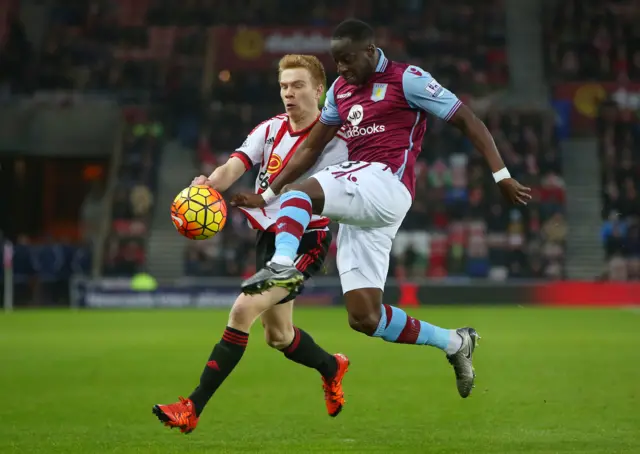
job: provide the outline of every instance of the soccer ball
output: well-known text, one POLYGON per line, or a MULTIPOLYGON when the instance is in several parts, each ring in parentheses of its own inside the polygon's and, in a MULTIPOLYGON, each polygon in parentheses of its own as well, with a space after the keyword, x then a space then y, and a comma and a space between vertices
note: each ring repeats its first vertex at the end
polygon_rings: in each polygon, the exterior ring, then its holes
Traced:
POLYGON ((174 200, 171 209, 171 217, 178 232, 189 239, 200 240, 208 239, 220 231, 224 227, 227 217, 227 207, 225 202, 219 192, 205 185, 197 185, 186 188, 179 193, 174 200))

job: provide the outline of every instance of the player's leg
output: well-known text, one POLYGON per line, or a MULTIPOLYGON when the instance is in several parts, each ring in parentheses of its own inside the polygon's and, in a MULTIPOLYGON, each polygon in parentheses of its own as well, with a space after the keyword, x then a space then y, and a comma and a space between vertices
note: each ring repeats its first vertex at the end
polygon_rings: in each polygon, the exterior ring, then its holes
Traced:
POLYGON ((323 377, 332 378, 337 373, 337 363, 334 357, 316 344, 312 337, 306 332, 293 324, 293 300, 277 305, 264 312, 261 316, 266 341, 269 346, 282 352, 285 357, 297 363, 317 370, 323 377))
POLYGON ((380 163, 346 162, 340 165, 327 167, 301 183, 288 186, 286 191, 280 198, 281 204, 276 225, 275 253, 267 266, 242 283, 243 292, 251 294, 261 292, 273 286, 278 286, 293 290, 303 282, 303 276, 293 265, 301 238, 313 214, 320 214, 328 217, 334 221, 357 225, 380 226, 389 225, 397 221, 398 216, 403 217, 411 202, 409 193, 394 175, 380 163), (394 200, 389 195, 385 183, 401 187, 403 201, 394 200), (370 193, 376 195, 370 201, 361 198, 359 186, 373 186, 375 190, 370 193))
POLYGON ((267 266, 245 281, 241 285, 243 292, 250 294, 259 293, 275 285, 294 291, 304 281, 304 276, 294 265, 294 261, 297 256, 301 240, 313 214, 320 214, 324 203, 324 194, 322 188, 315 179, 310 178, 300 183, 287 186, 280 198, 281 205, 276 224, 275 247, 273 257, 267 266))
MULTIPOLYGON (((292 315, 292 301, 299 294, 299 290, 291 293, 277 305, 262 314, 262 319, 268 344, 281 350, 288 359, 298 363, 317 370, 323 378, 323 387, 325 391, 325 400, 329 416, 337 416, 344 404, 344 394, 342 388, 342 380, 348 368, 349 362, 348 358, 342 354, 331 355, 317 345, 309 334, 298 327, 294 327, 292 315)), ((307 279, 320 272, 332 241, 331 231, 325 230, 305 232, 298 247, 295 267, 307 279)), ((268 247, 265 252, 267 256, 271 256, 275 249, 275 245, 272 241, 273 248, 268 247)))
POLYGON ((473 328, 446 329, 412 317, 400 308, 383 303, 383 290, 388 270, 392 239, 398 226, 375 229, 365 229, 341 224, 338 238, 338 265, 350 326, 357 331, 373 337, 379 337, 388 342, 406 344, 429 345, 437 348, 445 352, 455 371, 458 390, 462 397, 467 397, 471 391, 474 379, 474 373, 472 365, 472 355, 477 339, 477 334, 473 328))
POLYGON ((281 288, 274 288, 262 295, 246 295, 242 294, 238 297, 231 310, 227 325, 220 341, 214 348, 202 373, 199 385, 190 397, 194 404, 199 415, 210 398, 239 362, 243 355, 247 344, 251 327, 263 312, 273 307, 279 301, 287 296, 287 291, 281 288))
POLYGON ((383 293, 381 289, 369 287, 351 290, 345 293, 345 304, 348 314, 350 327, 354 330, 373 337, 379 337, 388 342, 404 344, 429 345, 438 348, 448 355, 452 355, 458 352, 462 346, 463 342, 462 336, 455 329, 447 329, 436 326, 424 321, 413 318, 400 308, 383 303, 383 293))
POLYGON ((189 433, 195 429, 200 415, 213 395, 237 365, 243 356, 248 340, 250 328, 258 317, 265 311, 272 307, 287 296, 288 292, 281 288, 274 288, 261 295, 239 295, 230 312, 228 323, 219 342, 215 345, 201 374, 199 384, 187 399, 180 398, 178 403, 167 405, 154 405, 153 410, 154 414, 170 428, 179 427, 183 433, 189 433))
POLYGON ((288 302, 276 306, 263 313, 261 317, 267 343, 272 347, 281 351, 287 359, 297 363, 317 370, 322 377, 327 411, 330 416, 335 417, 340 413, 345 403, 342 381, 348 369, 349 361, 347 357, 341 354, 331 355, 315 343, 312 337, 302 329, 293 325, 292 315, 293 309, 293 302, 288 302))
POLYGON ((345 402, 342 381, 348 369, 349 361, 345 355, 338 353, 333 356, 320 347, 308 333, 302 329, 293 325, 293 300, 275 306, 264 312, 261 316, 266 341, 268 345, 282 352, 287 359, 297 363, 317 370, 322 377, 325 394, 325 401, 328 413, 333 417, 337 416, 343 408, 345 402))

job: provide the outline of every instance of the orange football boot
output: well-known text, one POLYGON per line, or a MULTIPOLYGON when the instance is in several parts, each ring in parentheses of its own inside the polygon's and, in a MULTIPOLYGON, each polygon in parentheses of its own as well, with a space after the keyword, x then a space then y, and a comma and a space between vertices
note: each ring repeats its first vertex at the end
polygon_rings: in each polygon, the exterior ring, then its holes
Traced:
POLYGON ((327 410, 330 416, 333 417, 337 416, 341 411, 345 403, 344 394, 342 387, 342 381, 348 369, 350 363, 349 360, 345 355, 339 353, 334 355, 338 366, 336 374, 333 378, 329 379, 323 378, 323 386, 327 410))
POLYGON ((179 428, 182 433, 187 434, 191 433, 196 427, 199 419, 196 415, 194 404, 191 400, 180 397, 179 402, 167 405, 155 405, 152 410, 153 412, 164 425, 171 428, 179 428))

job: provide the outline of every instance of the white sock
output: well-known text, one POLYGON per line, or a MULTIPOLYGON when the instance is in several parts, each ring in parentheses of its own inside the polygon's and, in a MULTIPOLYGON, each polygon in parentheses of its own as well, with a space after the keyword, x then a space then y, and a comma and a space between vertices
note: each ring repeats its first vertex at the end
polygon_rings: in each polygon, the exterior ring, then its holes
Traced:
POLYGON ((449 330, 449 342, 444 352, 448 355, 454 354, 458 352, 462 346, 462 337, 454 330, 449 330))
POLYGON ((282 265, 287 266, 291 266, 293 265, 293 261, 290 257, 284 256, 275 256, 270 260, 273 262, 282 265))

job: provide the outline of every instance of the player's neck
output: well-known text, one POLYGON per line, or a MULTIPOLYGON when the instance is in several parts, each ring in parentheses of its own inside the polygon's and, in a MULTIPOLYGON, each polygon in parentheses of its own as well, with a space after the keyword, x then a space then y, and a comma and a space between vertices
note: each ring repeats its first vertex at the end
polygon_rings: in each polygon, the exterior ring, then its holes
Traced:
POLYGON ((297 132, 305 129, 312 125, 316 120, 320 114, 320 110, 314 110, 316 111, 304 113, 296 117, 289 115, 289 123, 292 131, 297 132))

